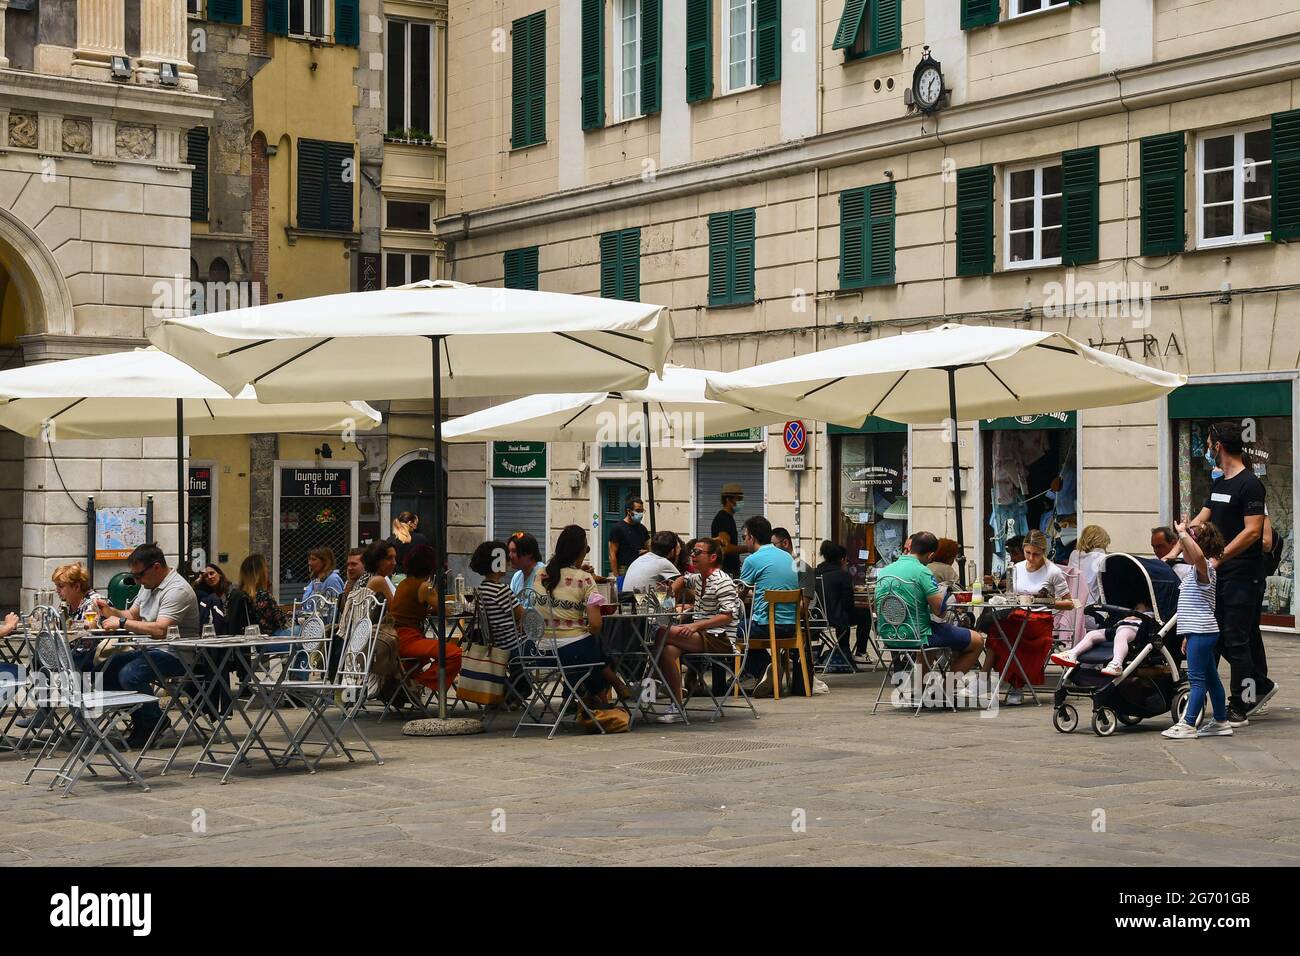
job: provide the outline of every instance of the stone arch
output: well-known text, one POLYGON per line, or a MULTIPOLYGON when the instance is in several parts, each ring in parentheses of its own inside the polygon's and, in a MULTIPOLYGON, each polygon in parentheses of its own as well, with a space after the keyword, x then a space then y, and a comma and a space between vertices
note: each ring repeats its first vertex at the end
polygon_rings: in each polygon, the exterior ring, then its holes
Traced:
POLYGON ((25 321, 25 334, 44 334, 73 335, 73 309, 71 296, 58 263, 44 243, 30 228, 7 209, 0 208, 0 265, 9 275, 19 294, 25 321))

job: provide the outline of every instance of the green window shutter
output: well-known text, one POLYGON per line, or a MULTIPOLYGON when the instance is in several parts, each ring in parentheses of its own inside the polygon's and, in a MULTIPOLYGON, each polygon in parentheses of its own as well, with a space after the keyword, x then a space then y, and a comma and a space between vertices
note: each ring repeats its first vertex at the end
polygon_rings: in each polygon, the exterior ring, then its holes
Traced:
POLYGON ((781 72, 782 37, 781 24, 781 0, 755 0, 755 36, 756 52, 755 83, 759 85, 779 81, 781 72))
POLYGON ((871 0, 871 10, 872 14, 870 24, 869 51, 872 55, 900 50, 902 33, 901 0, 871 0))
POLYGON ((1272 203, 1272 239, 1276 241, 1300 238, 1300 110, 1272 115, 1273 198, 1272 203))
POLYGON ((755 296, 755 212, 753 208, 735 211, 731 215, 732 220, 731 233, 731 285, 730 296, 732 304, 753 303, 755 296))
POLYGON ((1099 230, 1099 148, 1094 146, 1065 152, 1062 156, 1063 208, 1062 219, 1062 263, 1067 266, 1096 261, 1099 257, 1098 234, 1099 230))
POLYGON ((528 26, 526 17, 512 22, 512 148, 520 148, 529 144, 528 133, 528 26))
POLYGON ((538 280, 538 247, 534 246, 506 251, 504 255, 504 288, 537 291, 539 287, 538 280))
POLYGON ((207 0, 206 17, 209 21, 236 24, 242 24, 243 0, 207 0))
POLYGON ((852 47, 860 30, 867 5, 869 0, 846 0, 841 16, 833 44, 833 49, 840 50, 852 47))
POLYGON ((288 0, 265 0, 265 28, 268 33, 281 36, 288 36, 288 0))
POLYGON ((867 196, 867 228, 866 285, 893 285, 895 278, 895 185, 892 181, 870 187, 867 196))
POLYGON ((545 113, 546 97, 546 44, 545 11, 543 10, 529 16, 529 65, 528 69, 529 109, 529 134, 531 145, 546 142, 546 117, 545 113))
POLYGON ((957 275, 962 276, 988 274, 994 270, 994 171, 991 165, 957 170, 957 275))
POLYGON ((349 143, 325 143, 325 194, 327 205, 324 217, 324 229, 351 232, 353 220, 353 181, 355 169, 354 147, 349 143))
POLYGON ((335 0, 334 38, 337 44, 355 46, 359 45, 360 25, 359 0, 335 0))
POLYGON ((1000 0, 961 0, 961 26, 962 30, 996 24, 1000 15, 1000 0))
POLYGON ((620 282, 621 278, 619 232, 611 232, 602 234, 600 240, 601 261, 600 266, 600 296, 606 298, 621 298, 620 291, 620 282))
POLYGON ((583 130, 603 127, 605 121, 603 76, 604 72, 604 0, 582 0, 581 23, 581 96, 582 126, 583 130))
POLYGON ((641 112, 646 115, 658 113, 661 108, 662 0, 641 0, 641 112))
POLYGON ((545 10, 512 22, 512 148, 520 148, 546 142, 545 117, 546 82, 545 78, 545 10))
POLYGON ((304 229, 324 229, 326 201, 325 193, 326 173, 326 151, 324 142, 303 139, 298 142, 297 188, 298 227, 304 229))
POLYGON ((867 188, 859 188, 840 192, 840 265, 839 282, 841 288, 859 288, 865 283, 866 219, 867 188))
POLYGON ((709 302, 711 306, 727 304, 730 300, 731 278, 731 231, 732 219, 729 211, 710 214, 708 222, 709 234, 709 284, 708 288, 709 302))
POLYGON ((1175 254, 1183 251, 1185 244, 1185 158, 1184 133, 1178 132, 1142 138, 1140 145, 1141 254, 1146 256, 1175 254))
POLYGON ((626 229, 620 235, 621 279, 620 298, 629 301, 639 301, 640 243, 640 229, 626 229))
POLYGON ((208 182, 209 160, 209 132, 207 127, 199 126, 188 130, 186 162, 194 166, 190 193, 191 203, 190 220, 207 222, 209 215, 208 182))
POLYGON ((686 0, 686 45, 687 101, 691 103, 711 98, 713 86, 712 37, 712 0, 686 0))

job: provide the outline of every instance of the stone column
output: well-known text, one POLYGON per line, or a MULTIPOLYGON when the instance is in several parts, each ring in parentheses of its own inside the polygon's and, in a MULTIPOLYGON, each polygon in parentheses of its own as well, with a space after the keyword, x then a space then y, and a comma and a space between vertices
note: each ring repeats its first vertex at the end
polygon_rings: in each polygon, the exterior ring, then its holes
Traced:
POLYGON ((115 55, 125 56, 125 4, 120 0, 77 0, 77 45, 72 66, 72 76, 93 79, 108 79, 111 75, 111 58, 115 55))
POLYGON ((4 54, 6 47, 6 30, 5 32, 6 18, 5 13, 9 4, 9 0, 0 0, 0 69, 7 69, 9 66, 9 60, 4 54))
POLYGON ((140 45, 139 68, 142 80, 147 83, 158 83, 160 63, 166 62, 176 65, 180 88, 197 89, 197 80, 193 67, 187 62, 188 46, 188 23, 183 0, 140 0, 140 45))

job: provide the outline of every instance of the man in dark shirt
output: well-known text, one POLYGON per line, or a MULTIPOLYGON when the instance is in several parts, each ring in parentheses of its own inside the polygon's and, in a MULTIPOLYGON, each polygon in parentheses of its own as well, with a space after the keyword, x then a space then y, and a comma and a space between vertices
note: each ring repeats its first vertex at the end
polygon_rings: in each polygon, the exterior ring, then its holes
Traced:
POLYGON ((1246 726, 1250 714, 1265 704, 1275 693, 1278 686, 1267 677, 1267 665, 1260 627, 1260 616, 1264 589, 1262 537, 1265 508, 1265 493, 1263 485, 1245 461, 1241 425, 1235 422, 1223 422, 1212 425, 1207 435, 1207 456, 1222 473, 1213 483, 1210 494, 1192 525, 1199 526, 1211 521, 1218 528, 1227 544, 1217 566, 1216 615, 1220 628, 1219 652, 1230 664, 1229 722, 1233 727, 1246 726))
POLYGON ((738 527, 735 516, 744 497, 742 485, 733 482, 724 485, 721 491, 721 510, 714 516, 709 535, 721 542, 724 554, 722 569, 729 575, 735 577, 739 575, 740 571, 742 549, 739 543, 738 527))
POLYGON ((646 550, 650 535, 648 530, 643 525, 645 510, 643 500, 638 497, 631 497, 626 501, 624 518, 610 531, 609 546, 610 573, 617 577, 619 590, 622 590, 622 578, 630 564, 646 550))

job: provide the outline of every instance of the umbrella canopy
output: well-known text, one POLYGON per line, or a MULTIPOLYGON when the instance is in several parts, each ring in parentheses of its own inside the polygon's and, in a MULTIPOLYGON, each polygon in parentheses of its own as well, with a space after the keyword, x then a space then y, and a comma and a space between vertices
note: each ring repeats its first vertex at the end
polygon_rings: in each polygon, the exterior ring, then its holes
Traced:
POLYGON ((606 392, 540 394, 500 404, 453 420, 443 426, 444 440, 459 442, 491 440, 647 442, 680 444, 700 440, 708 435, 781 421, 782 415, 711 400, 705 396, 706 376, 719 373, 670 365, 659 375, 652 376, 645 388, 606 392))
POLYGON ((672 342, 671 322, 659 306, 587 296, 472 286, 454 282, 426 280, 403 287, 294 300, 200 316, 168 318, 148 333, 151 340, 236 395, 246 382, 255 386, 262 401, 320 401, 341 394, 369 399, 426 399, 432 397, 431 380, 438 377, 445 397, 490 396, 552 390, 559 386, 609 390, 644 386, 649 375, 662 369, 672 342), (437 372, 430 342, 440 341, 437 372))
POLYGON ((302 404, 262 404, 252 387, 242 389, 237 399, 173 356, 148 348, 31 366, 0 372, 0 425, 30 437, 41 437, 49 422, 51 439, 105 439, 135 437, 167 437, 177 433, 177 400, 181 403, 184 432, 190 436, 290 431, 334 431, 352 426, 357 430, 370 430, 380 423, 380 414, 365 403, 338 401, 302 404))
POLYGON ((938 423, 948 417, 958 421, 1124 404, 1154 399, 1186 383, 1186 377, 1096 350, 1058 333, 1000 327, 945 325, 935 329, 886 337, 785 359, 728 374, 710 375, 706 395, 754 409, 768 409, 848 426, 857 426, 869 415, 912 424, 938 423))

